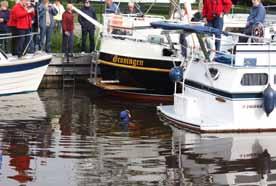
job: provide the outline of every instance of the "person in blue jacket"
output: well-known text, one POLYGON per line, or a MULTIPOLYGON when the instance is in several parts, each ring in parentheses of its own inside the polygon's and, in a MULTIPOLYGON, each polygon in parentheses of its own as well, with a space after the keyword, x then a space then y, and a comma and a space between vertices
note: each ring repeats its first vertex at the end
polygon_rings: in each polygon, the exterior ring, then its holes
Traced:
MULTIPOLYGON (((83 17, 80 14, 78 17, 78 20, 81 26, 82 34, 82 49, 81 47, 82 52, 87 52, 86 47, 87 34, 88 36, 89 34, 89 44, 90 42, 89 52, 91 52, 95 50, 95 40, 94 42, 95 27, 92 23, 88 21, 83 17)), ((84 1, 84 5, 81 9, 82 12, 94 19, 97 20, 95 9, 92 7, 90 7, 90 2, 87 0, 84 1)))
POLYGON ((261 1, 262 0, 252 0, 252 5, 253 5, 250 11, 250 14, 247 19, 247 23, 245 28, 244 33, 248 35, 252 35, 252 31, 254 27, 257 24, 264 24, 265 21, 266 11, 261 1))
MULTIPOLYGON (((10 13, 8 9, 8 3, 7 1, 3 1, 1 2, 0 17, 0 38, 2 34, 3 38, 4 37, 8 36, 4 34, 10 33, 8 28, 7 23, 9 19, 10 13)), ((7 51, 7 40, 3 40, 5 39, 1 40, 0 39, 1 49, 5 49, 3 50, 7 51)))
POLYGON ((53 16, 55 16, 58 12, 56 8, 51 4, 50 5, 49 0, 43 0, 43 2, 39 5, 38 9, 39 17, 40 37, 40 47, 41 49, 46 51, 47 52, 51 52, 50 43, 51 45, 51 35, 53 31, 54 25, 54 21, 53 16))
POLYGON ((120 13, 120 10, 117 4, 114 3, 113 0, 105 0, 106 7, 105 9, 105 13, 107 14, 111 13, 118 14, 120 13))

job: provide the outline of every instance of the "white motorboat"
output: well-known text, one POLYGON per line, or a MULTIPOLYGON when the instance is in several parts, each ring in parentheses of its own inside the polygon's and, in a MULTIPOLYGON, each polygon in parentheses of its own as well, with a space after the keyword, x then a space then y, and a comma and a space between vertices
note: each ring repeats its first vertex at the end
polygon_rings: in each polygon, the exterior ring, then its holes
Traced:
POLYGON ((12 94, 17 93, 36 91, 38 88, 45 72, 51 60, 52 56, 49 54, 41 52, 37 52, 33 54, 26 54, 20 58, 13 56, 6 55, 2 50, 0 53, 0 95, 12 94))
MULTIPOLYGON (((202 132, 228 132, 237 131, 241 132, 256 131, 267 131, 276 130, 275 120, 276 118, 276 112, 274 109, 274 104, 276 97, 274 89, 276 89, 275 79, 276 71, 276 66, 273 60, 276 56, 276 44, 263 38, 258 38, 259 43, 239 43, 235 44, 231 54, 221 54, 211 59, 203 37, 204 34, 213 34, 219 30, 213 28, 201 26, 185 25, 163 22, 158 22, 151 24, 155 27, 172 30, 179 29, 188 32, 196 33, 201 44, 201 49, 204 53, 205 58, 194 58, 192 54, 190 61, 185 70, 177 68, 171 73, 175 75, 176 83, 176 87, 180 86, 181 90, 175 89, 173 105, 159 106, 158 109, 163 116, 185 127, 202 132)), ((232 33, 223 33, 227 35, 232 33)))

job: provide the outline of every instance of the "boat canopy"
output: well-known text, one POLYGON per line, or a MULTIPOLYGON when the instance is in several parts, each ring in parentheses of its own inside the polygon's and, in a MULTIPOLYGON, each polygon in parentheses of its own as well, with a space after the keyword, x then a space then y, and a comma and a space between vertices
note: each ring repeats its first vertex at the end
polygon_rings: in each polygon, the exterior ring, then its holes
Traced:
POLYGON ((183 30, 187 32, 197 33, 208 34, 222 34, 227 35, 227 33, 215 28, 201 25, 185 24, 177 22, 167 21, 159 21, 157 22, 153 22, 152 21, 151 26, 155 28, 160 28, 166 30, 183 30))

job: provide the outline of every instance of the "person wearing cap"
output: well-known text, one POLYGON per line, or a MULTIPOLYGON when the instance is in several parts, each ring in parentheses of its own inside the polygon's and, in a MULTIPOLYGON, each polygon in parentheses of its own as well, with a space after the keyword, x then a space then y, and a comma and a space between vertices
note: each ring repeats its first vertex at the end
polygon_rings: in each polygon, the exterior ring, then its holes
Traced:
MULTIPOLYGON (((83 17, 80 14, 78 17, 78 20, 81 26, 82 34, 82 49, 81 47, 82 52, 87 52, 86 49, 86 45, 87 35, 89 35, 89 44, 90 42, 89 48, 89 52, 91 52, 95 50, 95 44, 94 40, 95 28, 94 24, 93 24, 88 21, 83 17)), ((90 6, 90 2, 87 0, 84 1, 84 5, 81 9, 81 11, 95 20, 97 20, 96 13, 94 8, 90 6)))

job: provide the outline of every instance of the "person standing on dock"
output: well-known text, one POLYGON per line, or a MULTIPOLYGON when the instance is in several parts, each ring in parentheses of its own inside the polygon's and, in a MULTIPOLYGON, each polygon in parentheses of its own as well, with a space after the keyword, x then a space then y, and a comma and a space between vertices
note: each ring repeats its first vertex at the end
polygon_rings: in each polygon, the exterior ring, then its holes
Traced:
MULTIPOLYGON (((7 21, 8 23, 10 13, 8 9, 8 3, 7 1, 3 1, 1 2, 0 17, 0 34, 3 36, 0 36, 0 37, 4 36, 4 37, 8 36, 4 34, 10 33, 9 32, 9 28, 8 30, 7 21)), ((1 48, 2 49, 5 51, 7 51, 7 40, 3 39, 4 40, 0 40, 1 48)))
MULTIPOLYGON (((86 52, 86 43, 87 35, 89 35, 89 41, 90 45, 89 52, 91 52, 95 50, 95 43, 94 38, 95 30, 95 26, 80 15, 78 16, 78 20, 81 26, 82 34, 82 53, 86 52)), ((90 7, 90 2, 87 0, 84 1, 84 7, 80 10, 83 12, 87 15, 94 19, 95 20, 97 20, 95 9, 92 7, 90 7)))
POLYGON ((69 54, 70 55, 72 56, 73 50, 73 42, 74 20, 74 16, 72 10, 73 5, 70 3, 68 3, 67 6, 66 11, 63 13, 62 18, 62 29, 63 33, 62 44, 62 52, 66 54, 68 58, 69 54))
POLYGON ((50 41, 51 43, 51 34, 53 30, 54 26, 54 20, 53 16, 55 16, 58 12, 55 7, 51 4, 50 5, 49 0, 43 0, 43 1, 39 6, 39 17, 40 35, 40 45, 41 49, 46 51, 47 53, 50 52, 51 52, 50 41))
POLYGON ((62 15, 65 11, 64 7, 61 3, 60 0, 56 0, 54 5, 55 9, 56 7, 57 13, 54 17, 55 23, 55 31, 60 32, 61 30, 62 15))
MULTIPOLYGON (((223 27, 223 20, 224 14, 225 14, 229 13, 232 7, 232 1, 230 0, 203 0, 203 5, 202 14, 204 21, 208 27, 213 27, 222 31, 223 27)), ((215 45, 216 51, 218 51, 220 50, 221 40, 220 42, 221 36, 220 32, 219 34, 215 34, 216 38, 215 45)))
POLYGON ((117 4, 114 3, 113 0, 105 0, 106 7, 105 8, 105 12, 106 14, 110 13, 119 14, 120 12, 120 10, 117 4))
POLYGON ((27 4, 27 0, 20 0, 17 4, 16 3, 12 9, 9 21, 10 22, 9 26, 15 26, 15 31, 16 35, 20 35, 22 37, 18 37, 18 39, 16 39, 16 52, 15 52, 18 57, 20 57, 25 54, 24 53, 24 52, 27 46, 25 45, 28 38, 27 34, 28 34, 30 28, 32 23, 32 18, 35 14, 35 11, 33 7, 28 7, 27 4))

